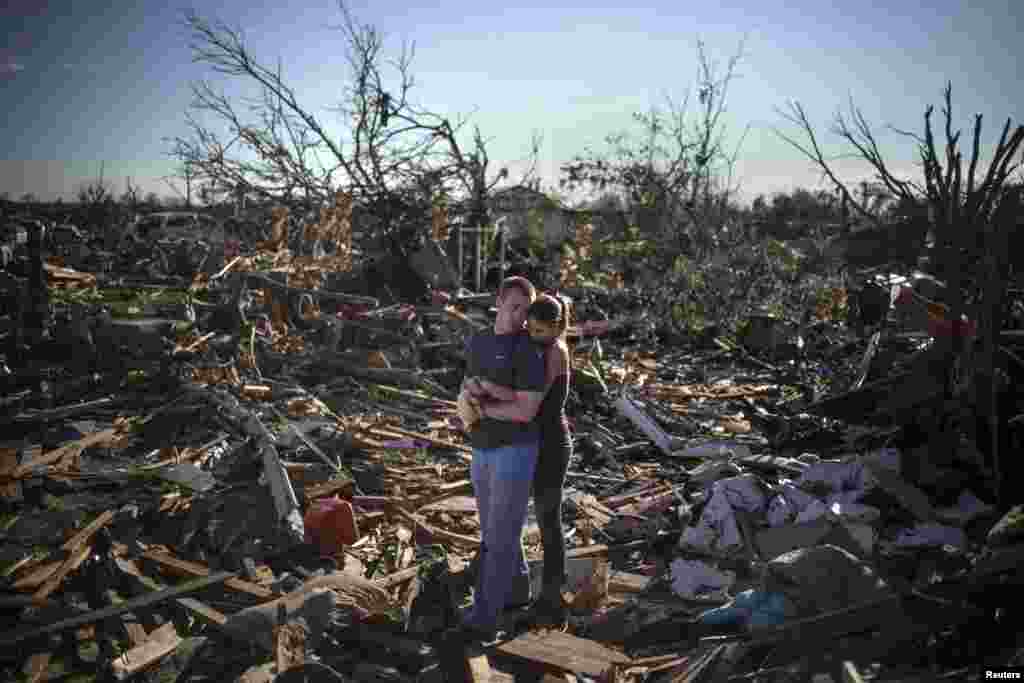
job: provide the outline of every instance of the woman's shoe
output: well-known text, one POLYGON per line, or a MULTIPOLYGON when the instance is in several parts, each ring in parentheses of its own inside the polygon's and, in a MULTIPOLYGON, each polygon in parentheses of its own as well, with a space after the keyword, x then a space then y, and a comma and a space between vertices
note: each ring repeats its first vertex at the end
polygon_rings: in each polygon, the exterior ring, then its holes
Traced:
POLYGON ((494 644, 498 641, 501 634, 497 629, 484 629, 476 627, 471 624, 464 623, 446 632, 444 639, 445 641, 451 644, 456 644, 464 646, 473 645, 479 645, 484 647, 488 647, 494 644))

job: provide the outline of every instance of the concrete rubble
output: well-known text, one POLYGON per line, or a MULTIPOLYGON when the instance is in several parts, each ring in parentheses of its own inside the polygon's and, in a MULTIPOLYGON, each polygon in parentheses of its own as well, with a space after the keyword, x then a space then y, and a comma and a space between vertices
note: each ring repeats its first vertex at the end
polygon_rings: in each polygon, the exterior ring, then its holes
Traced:
MULTIPOLYGON (((958 407, 932 399, 917 330, 880 336, 864 370, 861 341, 837 322, 822 323, 799 349, 759 314, 745 346, 713 334, 679 340, 636 313, 656 297, 642 290, 566 287, 578 310, 570 335, 574 371, 569 413, 576 442, 563 512, 569 556, 564 594, 571 611, 568 631, 541 633, 510 618, 508 638, 486 651, 450 653, 439 637, 472 597, 466 569, 480 541, 469 473, 470 454, 454 410, 466 336, 490 324, 495 294, 464 290, 441 245, 429 240, 364 256, 345 241, 307 257, 288 238, 276 213, 261 239, 232 236, 228 246, 123 247, 121 252, 47 249, 33 236, 4 256, 0 422, 0 680, 43 681, 75 672, 97 679, 175 681, 339 680, 412 681, 538 679, 632 681, 864 681, 970 680, 983 666, 1022 662, 1021 612, 1013 600, 1024 555, 1024 512, 995 497, 984 457, 950 431, 938 440, 921 426, 950 424, 958 407), (823 392, 820 377, 848 367, 850 391, 823 392)), ((524 538, 535 581, 540 577, 540 537, 532 516, 524 538)))

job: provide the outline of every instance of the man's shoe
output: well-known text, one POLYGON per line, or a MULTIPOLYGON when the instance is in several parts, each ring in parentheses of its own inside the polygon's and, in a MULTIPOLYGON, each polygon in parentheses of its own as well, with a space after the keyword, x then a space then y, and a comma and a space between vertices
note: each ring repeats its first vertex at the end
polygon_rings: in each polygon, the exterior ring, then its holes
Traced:
POLYGON ((560 597, 556 600, 539 599, 536 604, 536 623, 538 626, 558 629, 564 628, 568 622, 568 608, 564 601, 560 597))
POLYGON ((445 635, 445 641, 451 644, 455 644, 464 646, 477 645, 488 647, 494 644, 498 641, 501 634, 497 629, 482 629, 469 624, 464 623, 448 631, 445 635))

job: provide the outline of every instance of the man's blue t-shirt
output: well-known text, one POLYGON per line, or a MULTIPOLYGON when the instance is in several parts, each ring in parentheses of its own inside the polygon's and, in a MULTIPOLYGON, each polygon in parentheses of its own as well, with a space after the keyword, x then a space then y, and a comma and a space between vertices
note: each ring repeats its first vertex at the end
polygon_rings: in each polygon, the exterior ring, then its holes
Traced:
MULTIPOLYGON (((524 331, 508 334, 497 335, 489 331, 473 335, 468 342, 466 350, 467 364, 466 377, 482 377, 496 384, 520 391, 543 392, 545 385, 545 369, 543 349, 532 343, 528 334, 524 331)), ((470 432, 470 440, 473 448, 490 449, 511 445, 539 441, 539 430, 535 420, 525 424, 483 417, 470 432)))

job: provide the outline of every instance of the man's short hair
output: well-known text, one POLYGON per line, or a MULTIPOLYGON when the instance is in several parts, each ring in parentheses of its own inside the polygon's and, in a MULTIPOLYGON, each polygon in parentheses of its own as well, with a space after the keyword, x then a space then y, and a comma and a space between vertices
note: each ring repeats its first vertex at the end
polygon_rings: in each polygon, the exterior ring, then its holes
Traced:
POLYGON ((511 276, 503 280, 499 288, 498 295, 498 299, 501 299, 508 290, 513 289, 517 289, 527 298, 529 303, 533 303, 537 296, 535 287, 527 278, 520 276, 511 276))

